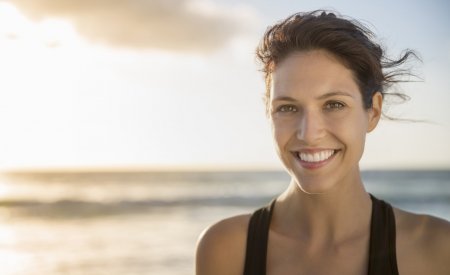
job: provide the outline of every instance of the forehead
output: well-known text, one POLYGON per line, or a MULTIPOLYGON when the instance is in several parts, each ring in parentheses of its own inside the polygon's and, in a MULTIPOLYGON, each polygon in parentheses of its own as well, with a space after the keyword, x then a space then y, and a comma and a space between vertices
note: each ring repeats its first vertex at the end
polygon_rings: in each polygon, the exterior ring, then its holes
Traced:
POLYGON ((270 94, 271 98, 282 96, 311 96, 315 97, 333 91, 340 90, 355 94, 356 97, 360 96, 359 88, 355 80, 353 72, 344 65, 339 59, 329 52, 322 50, 313 50, 307 51, 295 52, 291 54, 278 64, 272 74, 270 94))

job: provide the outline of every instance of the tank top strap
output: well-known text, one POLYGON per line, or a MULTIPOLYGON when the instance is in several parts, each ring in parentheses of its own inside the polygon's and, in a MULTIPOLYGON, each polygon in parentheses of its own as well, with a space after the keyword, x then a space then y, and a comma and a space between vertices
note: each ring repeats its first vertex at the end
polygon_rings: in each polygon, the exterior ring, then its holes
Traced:
POLYGON ((251 216, 248 227, 245 262, 244 271, 244 275, 266 275, 266 268, 267 248, 270 224, 270 222, 276 199, 273 199, 270 204, 255 211, 251 216))
POLYGON ((372 211, 370 235, 369 256, 368 275, 399 275, 398 271, 396 255, 396 230, 394 213, 391 205, 382 200, 380 200, 370 194, 372 201, 372 211))

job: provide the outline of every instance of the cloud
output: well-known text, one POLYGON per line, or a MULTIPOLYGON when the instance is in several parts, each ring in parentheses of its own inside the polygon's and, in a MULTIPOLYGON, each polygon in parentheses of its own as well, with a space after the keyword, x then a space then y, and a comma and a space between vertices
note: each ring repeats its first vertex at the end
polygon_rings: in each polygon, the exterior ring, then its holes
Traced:
POLYGON ((207 0, 56 0, 7 0, 19 9, 28 17, 34 20, 41 20, 51 18, 59 18, 67 20, 73 24, 79 34, 91 41, 98 42, 120 47, 143 48, 156 48, 166 50, 204 52, 212 51, 225 45, 234 37, 249 32, 255 24, 256 16, 251 9, 243 7, 223 7, 207 0))

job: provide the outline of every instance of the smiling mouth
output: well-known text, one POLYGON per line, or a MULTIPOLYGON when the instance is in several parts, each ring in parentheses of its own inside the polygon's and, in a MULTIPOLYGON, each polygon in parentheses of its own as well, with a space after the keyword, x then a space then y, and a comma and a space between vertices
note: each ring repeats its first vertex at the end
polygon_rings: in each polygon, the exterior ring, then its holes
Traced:
POLYGON ((313 164, 314 163, 321 163, 329 159, 336 154, 339 150, 335 150, 329 149, 331 150, 324 150, 308 153, 310 152, 300 152, 302 151, 293 152, 294 154, 300 161, 309 163, 313 164))

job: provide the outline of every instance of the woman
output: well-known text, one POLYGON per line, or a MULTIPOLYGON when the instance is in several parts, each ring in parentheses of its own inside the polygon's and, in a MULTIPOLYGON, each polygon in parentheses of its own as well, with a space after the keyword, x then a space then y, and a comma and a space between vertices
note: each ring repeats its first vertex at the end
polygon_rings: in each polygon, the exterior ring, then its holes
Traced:
POLYGON ((363 153, 366 133, 375 129, 382 114, 382 107, 388 85, 397 82, 404 72, 396 68, 415 53, 408 51, 398 60, 387 60, 381 47, 372 41, 370 31, 356 22, 338 17, 332 13, 316 11, 309 13, 296 14, 269 28, 257 50, 257 56, 262 61, 266 82, 267 111, 271 124, 277 152, 292 180, 286 191, 273 200, 271 204, 250 214, 225 219, 208 228, 202 235, 198 244, 196 267, 197 275, 243 275, 338 274, 450 274, 450 223, 431 216, 414 214, 395 208, 367 193, 362 182, 358 163, 363 153))

